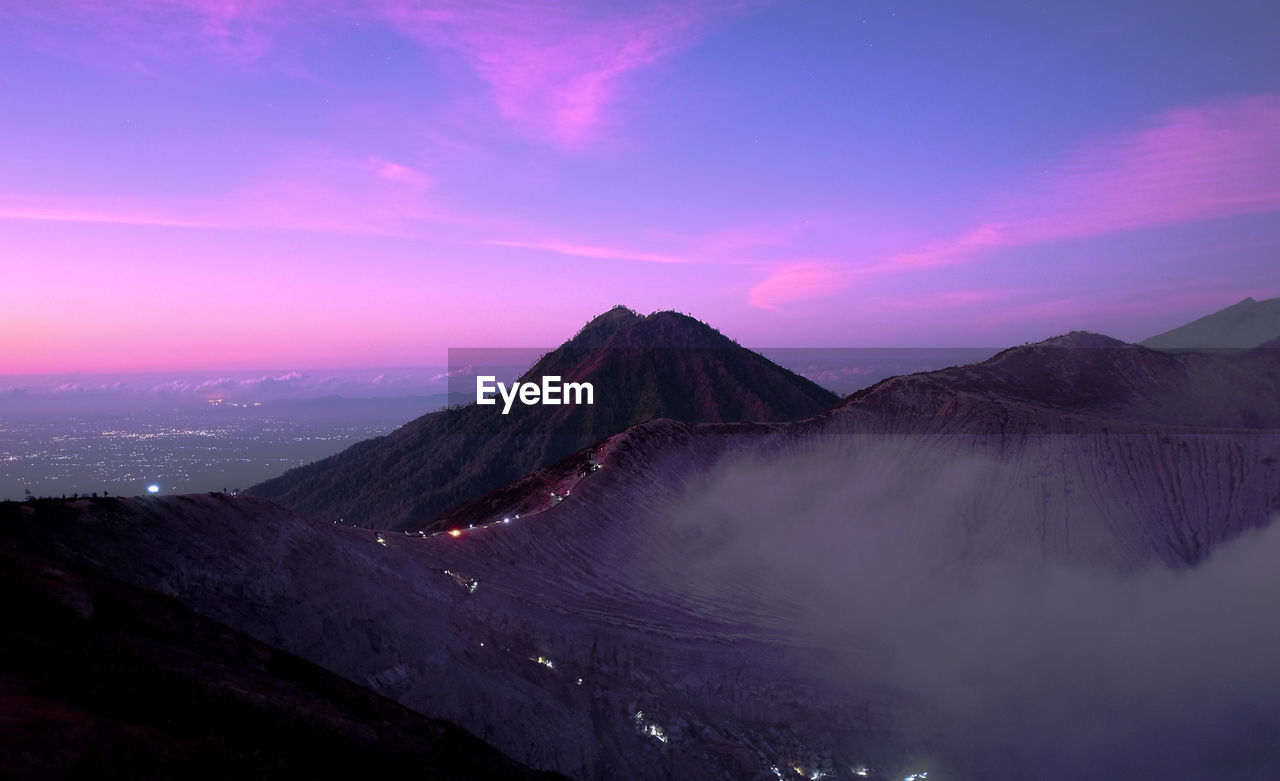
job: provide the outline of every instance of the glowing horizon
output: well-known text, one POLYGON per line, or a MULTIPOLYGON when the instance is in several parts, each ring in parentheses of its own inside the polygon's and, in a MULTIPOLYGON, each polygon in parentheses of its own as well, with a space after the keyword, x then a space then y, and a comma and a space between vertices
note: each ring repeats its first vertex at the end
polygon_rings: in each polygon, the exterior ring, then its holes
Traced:
POLYGON ((53 0, 0 7, 0 92, 14 111, 1 126, 0 245, 5 284, 0 316, 0 374, 438 365, 447 347, 557 345, 610 306, 688 312, 746 345, 771 346, 1002 346, 1084 329, 1136 341, 1243 299, 1280 296, 1280 58, 1268 33, 1280 26, 1280 10, 1149 9, 1101 4, 998 12, 980 3, 921 9, 744 2, 542 3, 537 12, 502 2, 133 0, 123 3, 53 0))

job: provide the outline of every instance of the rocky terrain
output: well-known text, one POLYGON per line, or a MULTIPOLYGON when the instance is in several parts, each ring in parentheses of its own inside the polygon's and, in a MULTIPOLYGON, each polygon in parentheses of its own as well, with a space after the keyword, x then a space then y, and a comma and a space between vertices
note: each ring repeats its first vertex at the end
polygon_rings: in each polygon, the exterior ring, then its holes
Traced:
POLYGON ((0 653, 0 775, 12 779, 264 778, 377 777, 501 778, 526 779, 559 777, 525 768, 451 724, 427 718, 298 657, 262 643, 188 609, 169 596, 120 581, 66 555, 26 534, 21 519, 34 518, 56 527, 87 512, 123 516, 138 508, 118 499, 101 499, 70 503, 48 500, 20 508, 11 502, 0 509, 0 592, 4 593, 5 627, 0 653))
POLYGON ((305 518, 260 499, 217 495, 74 504, 61 513, 9 511, 3 523, 70 557, 176 597, 198 612, 371 687, 428 716, 453 721, 525 764, 579 778, 1188 778, 1272 778, 1279 767, 1280 692, 1271 684, 1280 635, 1273 621, 1280 544, 1271 521, 1280 510, 1280 444, 1275 415, 1280 354, 1266 349, 1228 355, 1170 355, 1079 332, 1007 351, 981 364, 885 380, 816 417, 795 423, 697 424, 658 419, 605 438, 533 475, 451 510, 417 532, 376 531, 305 518))
POLYGON ((521 382, 538 382, 542 376, 560 376, 564 382, 592 382, 596 399, 592 405, 515 407, 505 416, 494 406, 469 405, 428 414, 381 438, 361 442, 336 455, 252 487, 250 492, 314 517, 388 529, 418 528, 431 516, 530 473, 629 426, 662 417, 692 422, 789 421, 813 416, 839 401, 834 394, 742 347, 703 323, 670 311, 643 316, 620 306, 590 321, 573 339, 546 355, 521 377, 521 382))

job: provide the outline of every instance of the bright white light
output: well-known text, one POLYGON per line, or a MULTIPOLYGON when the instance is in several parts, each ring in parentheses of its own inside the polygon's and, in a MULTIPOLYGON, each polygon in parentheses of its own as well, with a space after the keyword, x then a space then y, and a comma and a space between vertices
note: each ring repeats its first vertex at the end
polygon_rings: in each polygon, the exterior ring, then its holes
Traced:
POLYGON ((156 484, 152 484, 147 487, 148 493, 155 494, 160 491, 160 486, 156 484))

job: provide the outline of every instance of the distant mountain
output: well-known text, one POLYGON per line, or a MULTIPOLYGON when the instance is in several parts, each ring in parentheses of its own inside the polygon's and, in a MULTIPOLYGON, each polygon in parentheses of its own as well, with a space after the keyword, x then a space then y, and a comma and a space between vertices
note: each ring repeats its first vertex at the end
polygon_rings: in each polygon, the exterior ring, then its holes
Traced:
POLYGON ((542 376, 560 376, 564 382, 591 382, 594 387, 594 405, 515 406, 504 416, 500 406, 469 405, 428 414, 381 438, 365 441, 331 457, 254 486, 248 491, 317 518, 396 529, 414 526, 448 508, 496 488, 635 424, 662 417, 691 422, 792 421, 816 415, 839 401, 836 395, 740 346, 711 327, 685 315, 667 311, 644 316, 619 306, 588 322, 573 339, 541 358, 519 381, 537 383, 542 376))
POLYGON ((1033 344, 1010 348, 981 363, 885 380, 848 397, 842 408, 878 411, 887 420, 912 419, 917 426, 934 416, 955 417, 959 411, 995 405, 1005 410, 1032 404, 1034 415, 1046 420, 1045 411, 1135 423, 1258 429, 1280 427, 1280 364, 1271 350, 1253 350, 1223 354, 1187 352, 1170 354, 1091 333, 1075 332, 1033 344))
POLYGON ((1258 301, 1249 297, 1231 306, 1186 324, 1144 340, 1142 344, 1147 347, 1168 350, 1242 349, 1249 349, 1280 338, 1280 297, 1258 301))

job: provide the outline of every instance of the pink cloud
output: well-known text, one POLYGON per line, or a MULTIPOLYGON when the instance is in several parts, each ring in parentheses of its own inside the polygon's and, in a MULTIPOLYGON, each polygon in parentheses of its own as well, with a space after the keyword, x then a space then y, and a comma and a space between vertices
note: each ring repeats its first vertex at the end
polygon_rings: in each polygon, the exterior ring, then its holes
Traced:
POLYGON ((201 201, 168 200, 158 203, 141 203, 123 198, 90 198, 0 195, 0 219, 232 229, 263 228, 339 233, 399 235, 410 231, 415 224, 438 218, 429 194, 432 182, 426 174, 408 166, 375 157, 359 159, 344 158, 326 150, 315 150, 287 161, 247 185, 222 196, 201 201))
POLYGON ((751 288, 748 294, 748 300, 753 306, 774 311, 785 305, 826 296, 847 286, 851 280, 850 272, 840 265, 824 261, 805 261, 785 264, 774 268, 768 277, 751 288))
POLYGON ((99 63, 150 70, 156 65, 199 53, 238 63, 257 61, 303 25, 375 21, 389 24, 423 47, 455 53, 486 86, 499 116, 529 134, 567 148, 582 145, 604 124, 607 107, 616 102, 628 76, 688 47, 709 24, 747 4, 730 0, 692 0, 663 3, 645 8, 607 4, 592 6, 570 0, 544 0, 535 4, 491 0, 312 0, 306 3, 283 0, 44 0, 33 3, 0 3, 0 23, 20 30, 43 49, 99 63))
POLYGON ((649 263, 676 264, 694 262, 691 258, 671 254, 604 246, 579 244, 551 241, 485 240, 486 245, 536 250, 569 256, 607 260, 641 261, 649 263))
POLYGON ((1021 213, 1017 232, 1022 242, 1105 233, 1158 224, 1280 210, 1280 95, 1261 95, 1178 109, 1162 115, 1146 129, 1130 134, 1100 139, 1085 146, 1054 169, 1033 200, 1015 209, 1021 213))
POLYGON ((901 271, 961 261, 995 247, 1018 246, 1113 233, 1169 223, 1188 222, 1246 214, 1280 211, 1280 94, 1227 99, 1160 114, 1144 129, 1101 137, 1077 149, 1032 181, 1024 182, 1002 203, 991 209, 992 219, 956 237, 898 255, 875 271, 901 271))
POLYGON ((26 196, 0 195, 0 219, 9 220, 174 227, 213 227, 212 223, 179 214, 171 207, 160 209, 144 204, 131 204, 118 199, 113 200, 64 198, 54 199, 26 196))
MULTIPOLYGON (((667 247, 669 249, 639 249, 622 240, 627 246, 620 246, 616 243, 600 244, 588 241, 553 239, 520 240, 494 239, 483 241, 488 245, 537 250, 570 256, 610 260, 627 260, 671 264, 699 263, 721 265, 755 265, 772 260, 784 260, 805 252, 797 247, 813 227, 811 219, 797 219, 789 222, 773 224, 759 223, 726 227, 699 234, 691 234, 649 229, 640 233, 645 243, 667 247)), ((528 233, 537 229, 527 228, 528 233)))
POLYGON ((1009 292, 1000 290, 966 289, 957 289, 926 293, 914 293, 892 296, 878 296, 867 298, 863 302, 866 307, 883 311, 898 311, 910 309, 925 310, 947 309, 983 306, 1009 299, 1009 292))
POLYGON ((47 51, 100 62, 146 68, 150 64, 136 59, 165 60, 195 52, 206 52, 231 61, 251 61, 260 58, 270 47, 273 26, 284 18, 285 0, 47 0, 37 3, 8 3, 0 5, 0 20, 25 33, 47 51))
POLYGON ((269 227, 344 233, 400 234, 412 224, 433 218, 433 208, 427 197, 432 182, 425 174, 408 166, 377 158, 351 159, 341 157, 324 150, 317 150, 287 162, 263 178, 229 195, 212 208, 220 223, 232 227, 269 227))
POLYGON ((988 223, 979 226, 957 237, 927 245, 917 250, 896 255, 890 263, 876 269, 891 270, 906 270, 944 265, 960 260, 984 249, 1003 245, 1009 243, 1006 227, 988 223))
POLYGON ((602 124, 606 107, 615 100, 627 76, 686 47, 712 19, 733 6, 705 0, 666 4, 649 9, 620 12, 615 6, 604 12, 589 10, 582 4, 562 1, 541 2, 535 5, 479 0, 424 2, 394 0, 384 7, 384 14, 404 32, 424 45, 456 51, 488 86, 499 115, 530 133, 569 148, 580 145, 602 124))
MULTIPOLYGON (((820 215, 775 222, 754 222, 750 224, 731 226, 691 237, 681 237, 701 255, 720 257, 742 256, 777 250, 793 253, 796 244, 802 241, 818 227, 830 222, 828 215, 820 215)), ((848 215, 842 215, 842 222, 848 220, 848 215)))
POLYGON ((407 166, 376 158, 370 158, 369 163, 372 170, 380 177, 386 180, 403 184, 420 191, 426 190, 432 183, 431 179, 421 172, 407 166))

